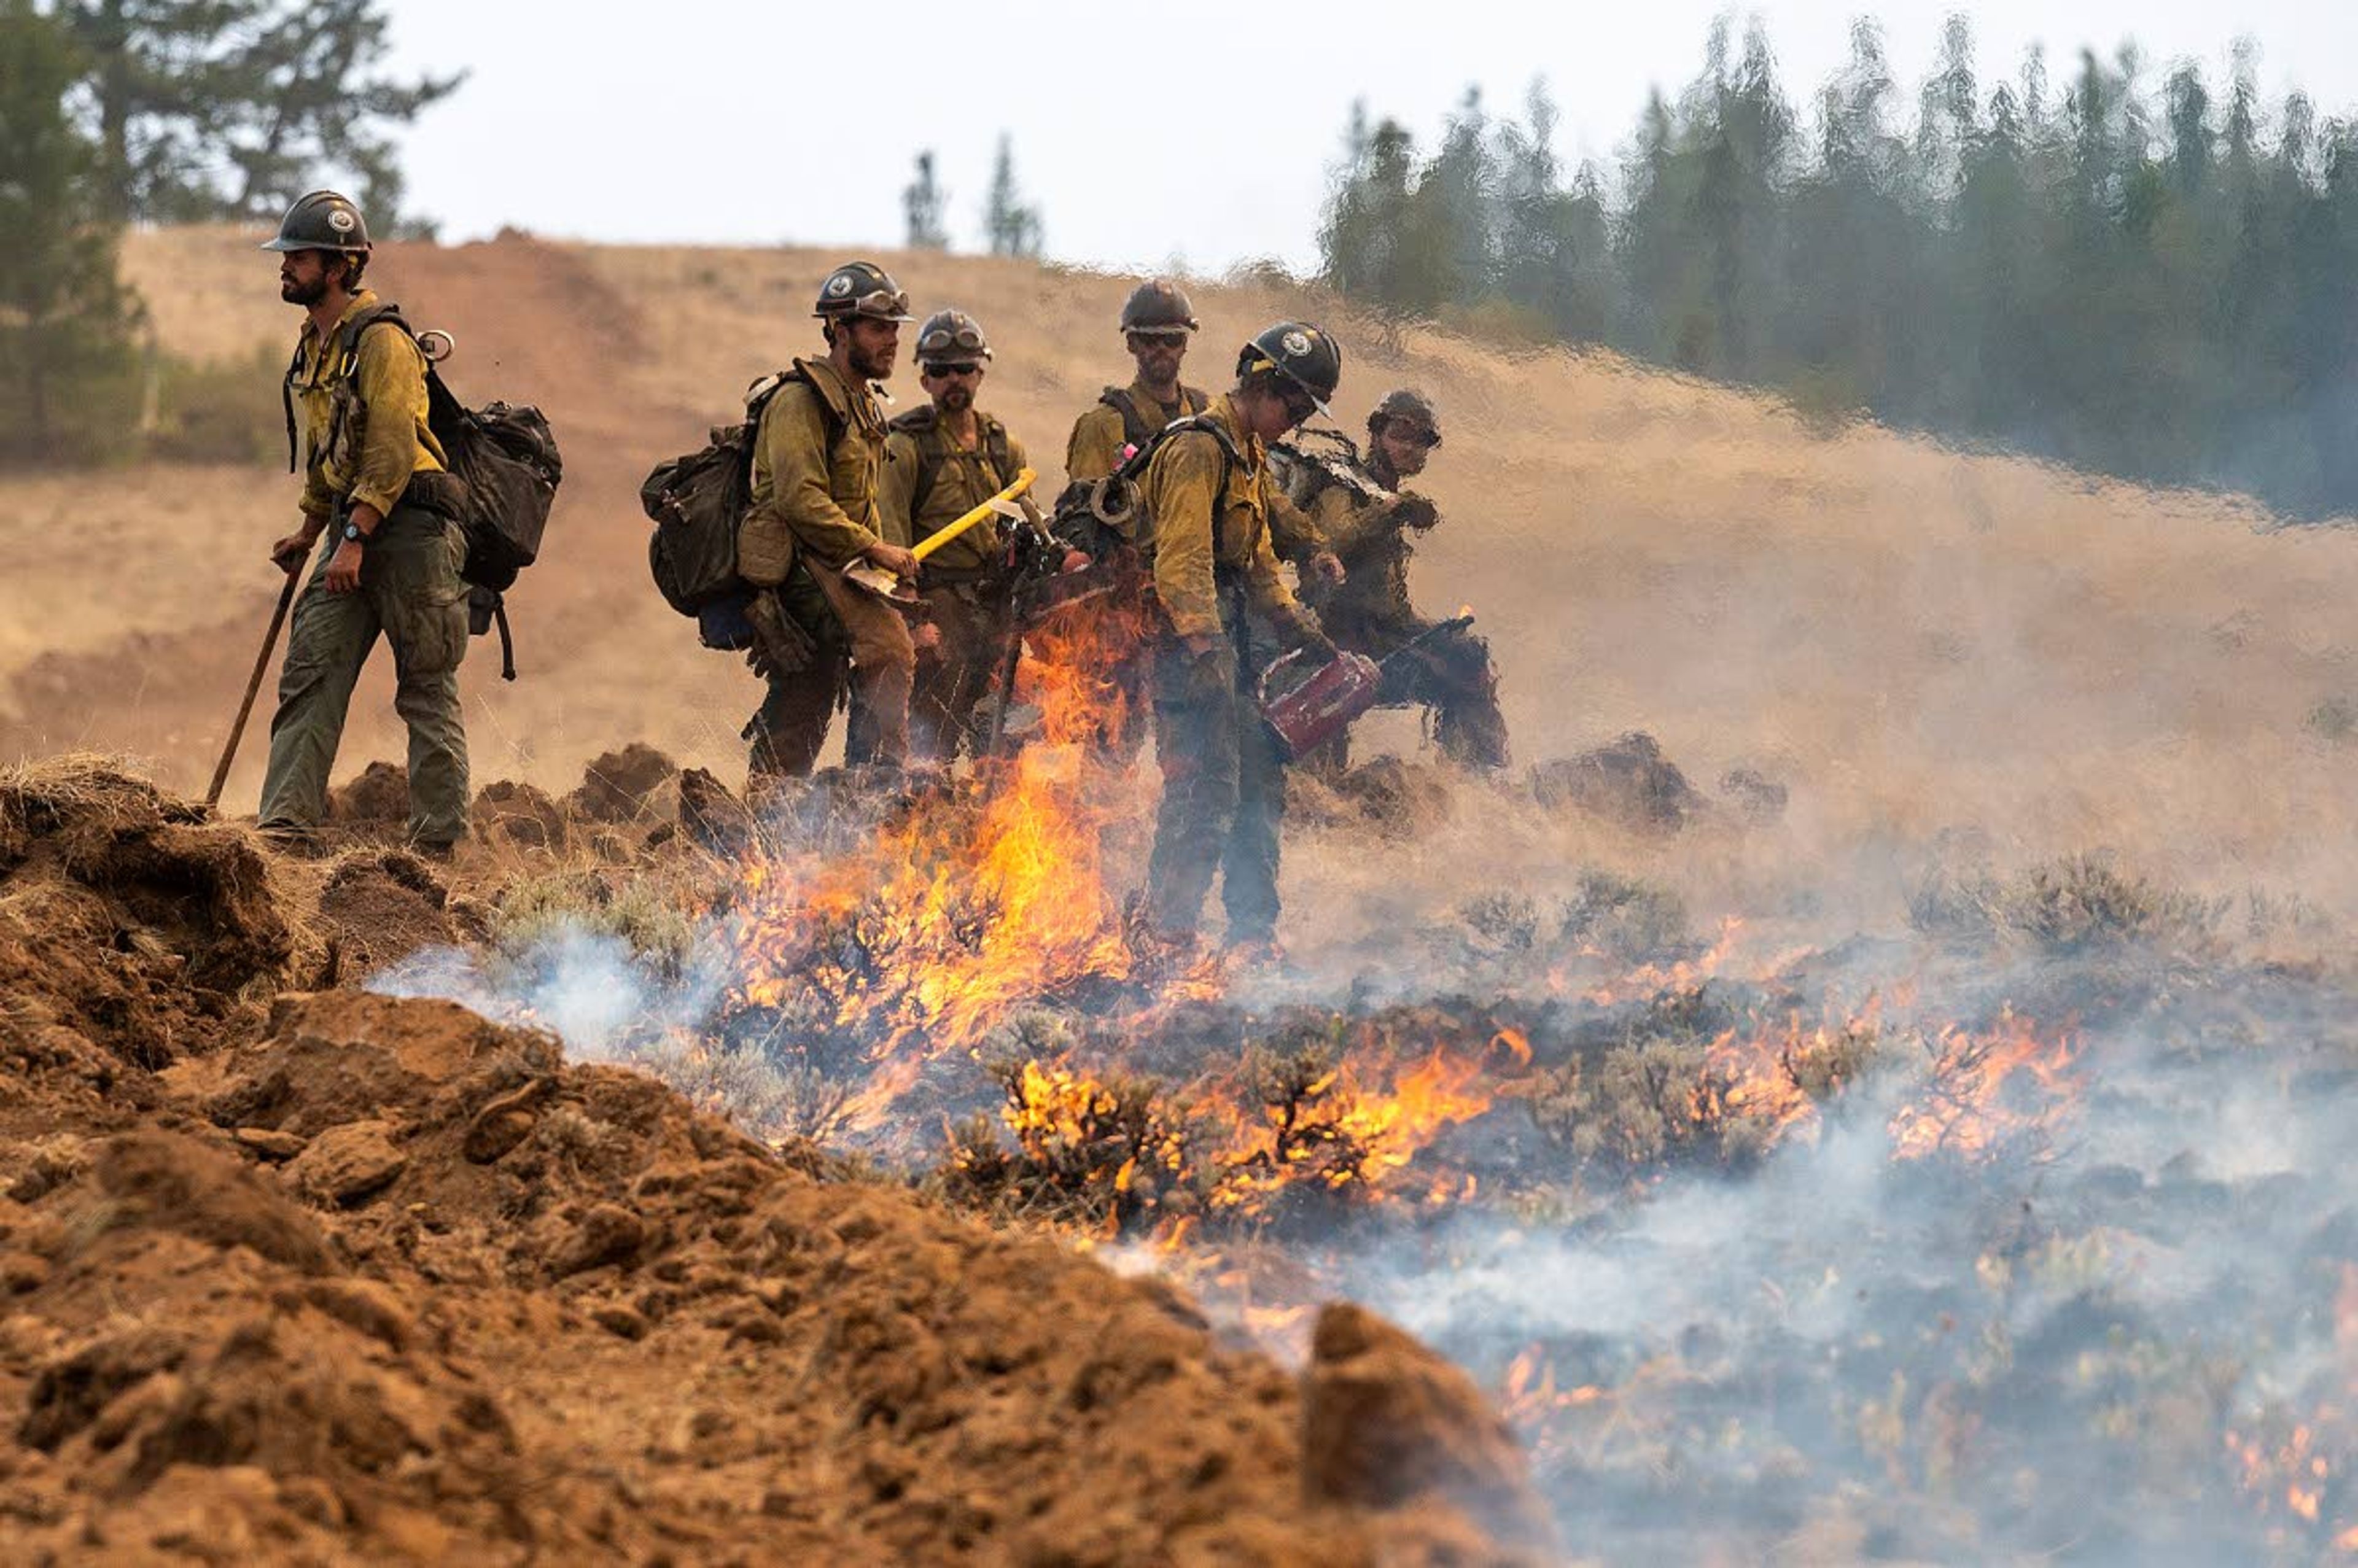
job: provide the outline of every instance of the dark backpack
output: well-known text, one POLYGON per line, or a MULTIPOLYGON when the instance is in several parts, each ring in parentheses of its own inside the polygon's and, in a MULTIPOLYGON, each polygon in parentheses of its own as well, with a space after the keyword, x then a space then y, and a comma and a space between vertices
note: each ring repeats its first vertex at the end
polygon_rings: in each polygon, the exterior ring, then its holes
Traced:
MULTIPOLYGON (((504 592, 537 557, 562 470, 561 457, 547 422, 537 407, 496 401, 476 410, 461 406, 429 357, 424 362, 430 430, 443 449, 448 471, 459 482, 449 509, 467 542, 460 575, 471 587, 471 631, 479 635, 496 625, 500 636, 503 680, 515 680, 512 635, 504 608, 504 592)), ((387 321, 416 337, 396 304, 384 303, 358 314, 339 330, 333 375, 350 376, 362 333, 387 321)), ((282 388, 288 436, 290 473, 297 466, 297 435, 292 390, 302 362, 299 346, 282 388)))
MULTIPOLYGON (((655 466, 641 486, 642 505, 654 525, 649 543, 649 568, 658 589, 676 612, 705 622, 708 612, 751 597, 749 588, 738 572, 738 533, 750 506, 753 454, 763 411, 779 389, 801 375, 791 369, 765 375, 747 388, 743 421, 712 429, 706 447, 655 466)), ((706 638, 709 645, 725 646, 735 638, 706 638)))

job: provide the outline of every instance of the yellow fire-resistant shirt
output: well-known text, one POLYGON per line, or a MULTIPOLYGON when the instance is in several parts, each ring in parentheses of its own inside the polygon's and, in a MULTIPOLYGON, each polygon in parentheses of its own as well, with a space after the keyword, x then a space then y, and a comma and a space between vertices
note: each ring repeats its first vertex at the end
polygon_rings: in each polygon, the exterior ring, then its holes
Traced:
MULTIPOLYGON (((921 438, 912 431, 895 428, 887 439, 888 461, 879 499, 885 539, 909 548, 1002 490, 1029 461, 1022 442, 1000 426, 1009 465, 1003 473, 990 460, 990 430, 998 423, 978 410, 977 445, 971 451, 959 448, 945 427, 937 427, 934 434, 947 449, 931 490, 920 503, 914 500, 922 464, 921 438)), ((979 571, 996 562, 1002 539, 998 519, 987 518, 926 558, 926 572, 966 573, 979 571)))
MULTIPOLYGON (((1067 481, 1097 480, 1111 474, 1120 464, 1128 438, 1120 411, 1099 401, 1078 418, 1069 438, 1065 466, 1067 481)), ((1182 385, 1178 404, 1161 404, 1141 382, 1134 381, 1125 393, 1152 429, 1206 406, 1210 400, 1204 392, 1182 385)))
POLYGON ((1143 481, 1145 512, 1152 521, 1152 570, 1156 593, 1175 633, 1184 638, 1220 635, 1224 628, 1218 584, 1222 579, 1239 578, 1250 605, 1275 622, 1294 622, 1303 614, 1281 576, 1269 533, 1271 503, 1287 504, 1269 472, 1263 443, 1247 430, 1231 396, 1221 396, 1206 413, 1229 436, 1242 460, 1231 462, 1208 431, 1186 431, 1166 439, 1149 464, 1143 481))
POLYGON ((756 440, 750 488, 750 517, 771 514, 783 522, 797 542, 828 567, 841 567, 881 540, 882 528, 877 500, 886 446, 885 420, 871 388, 848 384, 827 360, 794 362, 807 379, 786 383, 765 406, 756 440))
POLYGON ((349 367, 328 363, 327 348, 353 316, 379 303, 373 290, 358 291, 327 339, 307 319, 299 337, 297 359, 288 379, 305 446, 305 481, 300 505, 311 517, 327 518, 342 502, 373 506, 382 514, 393 512, 415 472, 442 470, 446 457, 429 428, 424 358, 413 338, 395 324, 373 327, 362 334, 349 367))

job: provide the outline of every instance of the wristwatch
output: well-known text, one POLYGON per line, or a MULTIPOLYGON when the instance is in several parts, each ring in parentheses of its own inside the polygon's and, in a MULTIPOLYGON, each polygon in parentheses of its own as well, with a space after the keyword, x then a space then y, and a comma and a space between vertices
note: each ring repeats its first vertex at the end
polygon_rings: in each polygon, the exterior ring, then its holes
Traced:
POLYGON ((365 544, 369 536, 361 532, 353 523, 347 521, 342 529, 341 535, 344 539, 365 544))

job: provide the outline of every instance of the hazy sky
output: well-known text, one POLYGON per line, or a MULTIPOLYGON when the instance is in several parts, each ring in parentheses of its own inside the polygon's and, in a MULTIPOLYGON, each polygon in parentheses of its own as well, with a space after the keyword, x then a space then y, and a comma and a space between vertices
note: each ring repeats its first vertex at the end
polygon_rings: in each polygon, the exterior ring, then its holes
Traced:
MULTIPOLYGON (((1043 211, 1050 253, 1086 265, 1156 266, 1176 258, 1206 272, 1254 255, 1310 266, 1324 178, 1355 97, 1430 138, 1470 82, 1497 108, 1518 110, 1532 76, 1544 74, 1563 112, 1559 152, 1612 162, 1652 85, 1674 91, 1698 71, 1711 19, 1728 7, 1701 0, 1558 7, 1476 0, 1279 6, 1137 6, 1134 27, 1112 25, 1117 7, 998 0, 772 4, 708 0, 600 8, 523 0, 384 0, 403 66, 470 67, 471 79, 406 138, 412 202, 461 240, 513 224, 545 234, 623 241, 796 242, 856 248, 900 243, 902 192, 918 148, 936 149, 956 248, 980 249, 980 209, 998 132, 1011 133, 1020 182, 1043 211)), ((2245 0, 2234 8, 2183 0, 1985 0, 1973 7, 1984 81, 2014 72, 2035 40, 2061 78, 2086 46, 2108 55, 2133 36, 2156 71, 2190 58, 2220 79, 2238 33, 2256 40, 2268 96, 2298 83, 2331 115, 2358 108, 2358 0, 2245 0)), ((1872 10, 1833 0, 1784 0, 1742 11, 1767 23, 1788 91, 1803 99, 1845 58, 1852 18, 1877 16, 1909 102, 1953 5, 1892 0, 1872 10)))

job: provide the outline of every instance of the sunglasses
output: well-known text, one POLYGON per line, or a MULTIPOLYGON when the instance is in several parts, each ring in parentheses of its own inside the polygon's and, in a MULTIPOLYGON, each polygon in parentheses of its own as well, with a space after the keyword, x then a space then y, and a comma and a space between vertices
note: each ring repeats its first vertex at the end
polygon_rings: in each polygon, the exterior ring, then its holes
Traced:
POLYGON ((959 362, 956 363, 930 363, 925 366, 924 373, 929 376, 942 379, 979 373, 983 366, 975 362, 959 362))
POLYGON ((1310 392, 1296 385, 1284 385, 1278 390, 1286 413, 1298 423, 1305 420, 1318 408, 1317 401, 1310 392))
POLYGON ((920 353, 941 353, 955 347, 979 355, 987 352, 983 338, 976 328, 962 327, 955 330, 939 329, 926 334, 921 339, 918 346, 920 353))

